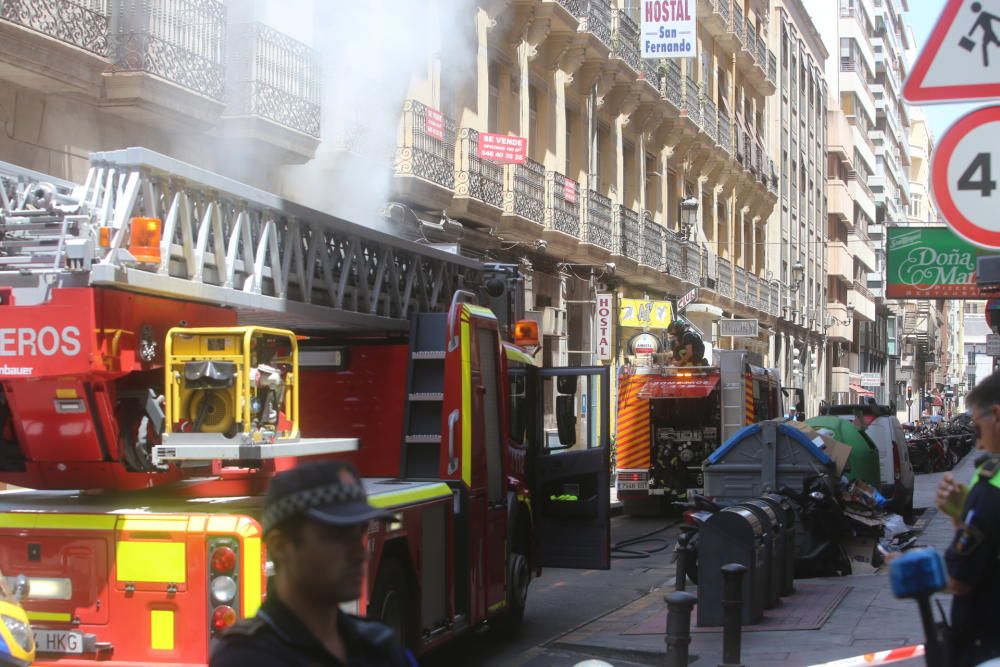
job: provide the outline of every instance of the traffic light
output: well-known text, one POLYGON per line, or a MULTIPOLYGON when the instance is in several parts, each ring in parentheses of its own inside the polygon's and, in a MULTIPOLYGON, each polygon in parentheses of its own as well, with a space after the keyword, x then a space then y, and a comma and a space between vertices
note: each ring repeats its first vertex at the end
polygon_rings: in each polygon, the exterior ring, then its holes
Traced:
POLYGON ((913 390, 911 386, 908 386, 906 392, 907 390, 907 400, 912 400, 912 396, 913 390))

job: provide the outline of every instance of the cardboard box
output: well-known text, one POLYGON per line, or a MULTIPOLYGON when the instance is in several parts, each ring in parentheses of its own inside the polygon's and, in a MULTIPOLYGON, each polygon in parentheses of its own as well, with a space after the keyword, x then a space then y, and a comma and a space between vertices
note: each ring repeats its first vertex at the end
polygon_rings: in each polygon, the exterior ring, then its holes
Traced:
POLYGON ((787 424, 803 432, 817 447, 825 452, 835 463, 836 474, 839 476, 843 474, 852 451, 851 447, 827 436, 821 434, 811 427, 803 422, 792 421, 788 421, 787 424))

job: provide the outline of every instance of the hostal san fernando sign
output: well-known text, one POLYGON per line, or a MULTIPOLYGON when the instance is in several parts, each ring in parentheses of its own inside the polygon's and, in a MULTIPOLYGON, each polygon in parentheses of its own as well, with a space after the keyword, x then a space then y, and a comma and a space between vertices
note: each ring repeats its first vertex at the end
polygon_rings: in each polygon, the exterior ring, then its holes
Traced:
POLYGON ((887 227, 887 275, 886 298, 958 298, 981 299, 987 297, 978 290, 976 283, 977 257, 997 254, 966 242, 947 227, 891 227, 887 227))

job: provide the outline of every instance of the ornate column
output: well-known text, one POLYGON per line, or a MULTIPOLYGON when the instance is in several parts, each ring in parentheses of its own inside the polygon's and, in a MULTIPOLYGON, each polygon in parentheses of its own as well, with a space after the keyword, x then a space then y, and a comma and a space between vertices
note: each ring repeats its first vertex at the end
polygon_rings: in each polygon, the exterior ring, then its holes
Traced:
POLYGON ((530 135, 530 65, 537 55, 539 46, 548 35, 550 28, 549 19, 530 19, 522 33, 520 42, 517 46, 517 51, 520 85, 520 102, 519 135, 526 138, 530 148, 532 139, 530 135))

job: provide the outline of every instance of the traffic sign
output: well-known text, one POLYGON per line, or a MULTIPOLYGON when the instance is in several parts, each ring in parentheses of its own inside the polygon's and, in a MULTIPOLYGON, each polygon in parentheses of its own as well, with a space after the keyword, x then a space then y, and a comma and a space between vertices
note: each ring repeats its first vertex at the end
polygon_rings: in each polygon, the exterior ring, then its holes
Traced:
POLYGON ((956 232, 971 243, 988 248, 1000 248, 1000 216, 995 215, 1000 201, 996 175, 1000 170, 1000 106, 991 106, 978 109, 962 117, 946 131, 934 152, 931 170, 932 192, 939 211, 956 232))
POLYGON ((949 0, 903 86, 903 97, 913 103, 949 102, 1000 97, 1000 41, 997 36, 1000 31, 1000 4, 993 0, 949 0))

